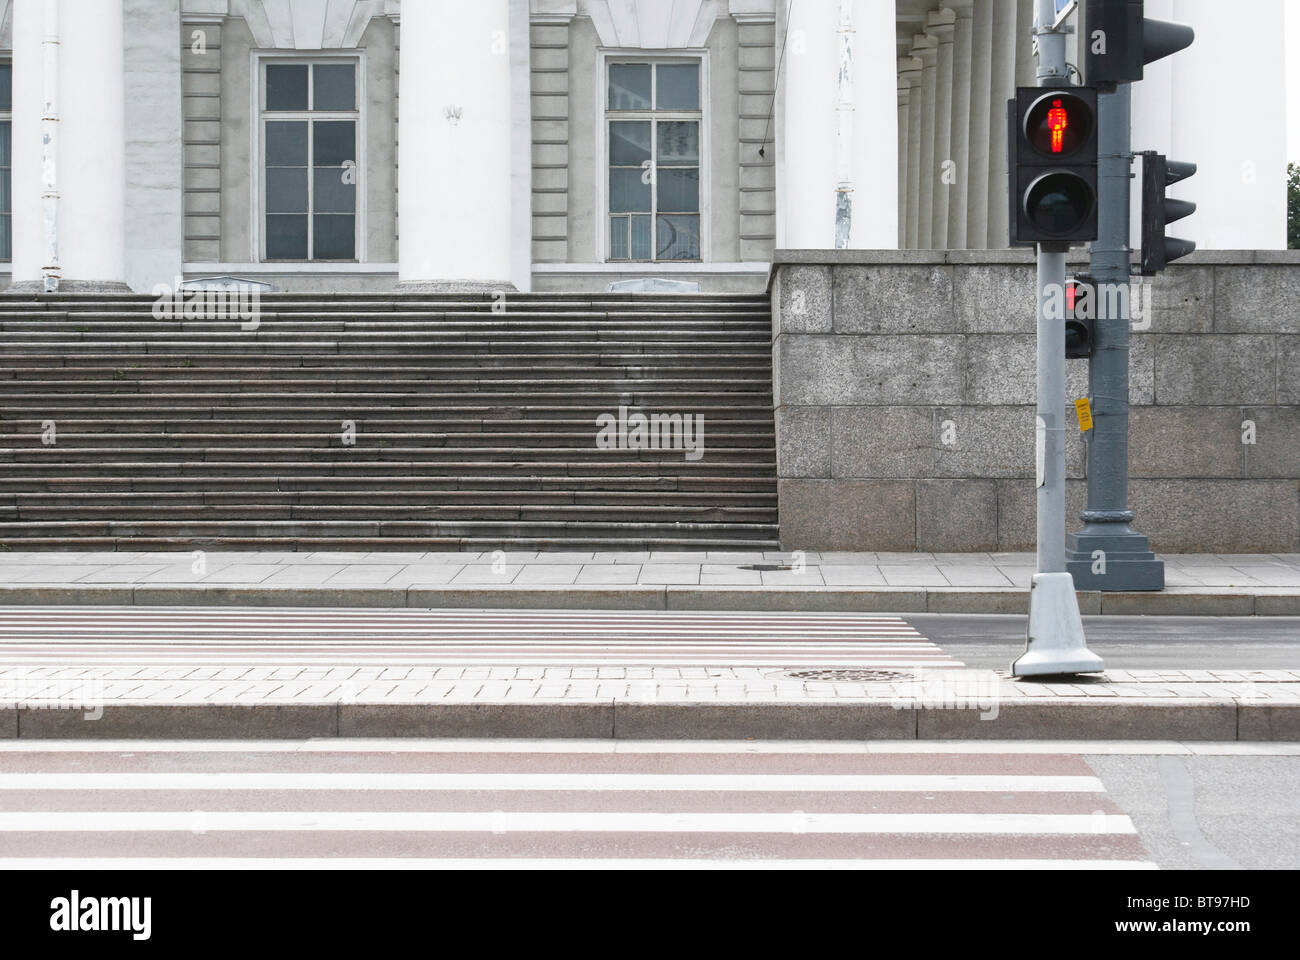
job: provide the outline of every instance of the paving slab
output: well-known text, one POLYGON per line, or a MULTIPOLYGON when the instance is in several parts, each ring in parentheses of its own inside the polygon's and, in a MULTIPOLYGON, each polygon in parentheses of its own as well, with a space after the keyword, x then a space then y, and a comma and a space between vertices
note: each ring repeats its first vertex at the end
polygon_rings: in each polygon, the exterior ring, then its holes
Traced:
MULTIPOLYGON (((383 552, 201 551, 204 573, 193 573, 194 552, 14 552, 0 556, 0 604, 183 604, 422 605, 437 601, 437 594, 412 593, 449 587, 471 589, 474 603, 512 608, 532 600, 544 608, 581 607, 586 601, 578 586, 636 586, 659 591, 660 608, 739 610, 795 610, 801 604, 814 611, 1024 613, 1035 560, 1027 553, 908 553, 702 550, 698 551, 405 551, 383 552), (791 564, 794 570, 756 571, 744 567, 774 563, 791 564)), ((1232 555, 1199 554, 1165 556, 1167 588, 1157 592, 1079 593, 1081 608, 1087 614, 1209 616, 1300 616, 1300 554, 1232 555)), ((649 594, 639 593, 620 602, 645 609, 649 594)), ((468 600, 449 593, 445 602, 459 606, 468 600)))

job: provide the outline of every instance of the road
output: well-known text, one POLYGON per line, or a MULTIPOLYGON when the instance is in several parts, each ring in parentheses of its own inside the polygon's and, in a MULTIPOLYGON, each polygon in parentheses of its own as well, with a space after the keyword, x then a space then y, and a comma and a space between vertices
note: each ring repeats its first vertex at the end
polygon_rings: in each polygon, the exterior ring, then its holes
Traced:
POLYGON ((1300 865, 1294 797, 1300 788, 1300 750, 1294 745, 1258 746, 1145 744, 704 742, 321 740, 198 743, 177 741, 0 743, 0 870, 59 867, 509 866, 513 867, 780 866, 816 867, 1281 868, 1300 865))
MULTIPOLYGON (((1101 616, 1083 618, 1088 645, 1102 656, 1109 669, 1300 669, 1300 618, 1268 617, 1215 618, 1211 617, 1140 617, 1101 616)), ((1025 616, 907 615, 905 620, 949 654, 972 667, 992 669, 1006 667, 1025 647, 1025 616)))

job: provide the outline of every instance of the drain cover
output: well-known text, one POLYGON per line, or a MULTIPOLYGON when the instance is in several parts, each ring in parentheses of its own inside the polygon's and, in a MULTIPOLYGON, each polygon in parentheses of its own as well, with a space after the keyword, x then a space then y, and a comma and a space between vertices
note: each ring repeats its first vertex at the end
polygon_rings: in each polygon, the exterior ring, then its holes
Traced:
POLYGON ((810 669, 786 672, 785 676, 791 679, 821 681, 864 682, 892 682, 911 681, 916 679, 914 674, 902 671, 871 669, 810 669))
POLYGON ((775 563, 757 563, 738 566, 738 569, 758 571, 789 571, 793 569, 792 565, 775 563))

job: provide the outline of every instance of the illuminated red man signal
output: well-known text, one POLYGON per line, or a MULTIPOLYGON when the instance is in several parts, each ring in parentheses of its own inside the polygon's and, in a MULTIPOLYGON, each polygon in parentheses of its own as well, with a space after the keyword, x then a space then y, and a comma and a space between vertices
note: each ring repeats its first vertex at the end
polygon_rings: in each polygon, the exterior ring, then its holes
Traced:
POLYGON ((1068 124, 1068 117, 1066 109, 1062 105, 1061 99, 1055 99, 1052 106, 1047 115, 1047 122, 1051 135, 1051 153, 1056 154, 1062 153, 1064 138, 1064 132, 1068 124))

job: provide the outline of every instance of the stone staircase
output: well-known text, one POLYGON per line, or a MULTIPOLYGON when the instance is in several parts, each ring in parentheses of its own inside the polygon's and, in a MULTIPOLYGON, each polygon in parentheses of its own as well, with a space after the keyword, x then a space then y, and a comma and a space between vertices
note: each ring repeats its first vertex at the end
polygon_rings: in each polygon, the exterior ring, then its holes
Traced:
POLYGON ((0 295, 0 549, 605 549, 776 548, 777 517, 768 299, 748 295, 519 294, 497 304, 487 295, 264 294, 255 330, 232 313, 202 320, 155 319, 151 297, 66 294, 40 297, 0 295), (630 413, 703 415, 705 453, 693 461, 680 449, 598 449, 597 417, 630 413))

